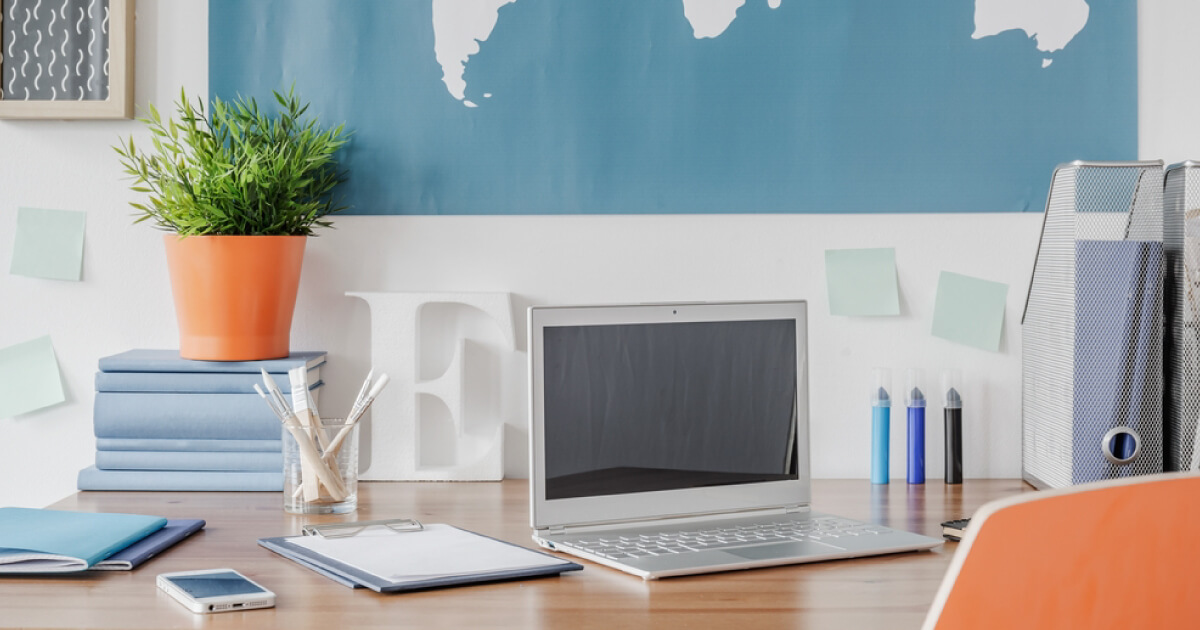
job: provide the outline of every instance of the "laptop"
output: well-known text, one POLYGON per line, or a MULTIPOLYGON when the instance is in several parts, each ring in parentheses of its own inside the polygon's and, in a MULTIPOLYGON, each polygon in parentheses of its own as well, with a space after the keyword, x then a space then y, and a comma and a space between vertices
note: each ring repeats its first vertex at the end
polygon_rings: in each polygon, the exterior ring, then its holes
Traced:
POLYGON ((805 301, 661 304, 530 308, 531 514, 534 540, 542 547, 567 553, 648 579, 928 549, 943 544, 941 540, 811 510, 807 372, 807 306, 805 301))

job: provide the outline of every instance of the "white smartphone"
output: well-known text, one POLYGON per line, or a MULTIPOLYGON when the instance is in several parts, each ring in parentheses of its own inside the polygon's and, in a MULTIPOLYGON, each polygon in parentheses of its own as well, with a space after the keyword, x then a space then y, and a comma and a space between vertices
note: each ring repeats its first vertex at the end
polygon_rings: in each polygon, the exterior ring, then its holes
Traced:
POLYGON ((276 595, 233 569, 222 568, 218 569, 176 572, 159 574, 156 580, 158 587, 195 613, 210 613, 274 607, 276 595))

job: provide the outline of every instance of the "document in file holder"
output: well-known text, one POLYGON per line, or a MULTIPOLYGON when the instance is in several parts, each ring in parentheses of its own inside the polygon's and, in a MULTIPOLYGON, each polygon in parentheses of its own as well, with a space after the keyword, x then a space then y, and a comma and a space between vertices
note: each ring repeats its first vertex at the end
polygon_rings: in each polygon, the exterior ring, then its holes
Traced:
POLYGON ((350 535, 320 535, 268 538, 259 540, 260 545, 348 586, 363 586, 379 592, 395 592, 556 574, 566 571, 583 569, 581 565, 549 555, 443 524, 430 524, 419 529, 399 530, 375 522, 350 535))

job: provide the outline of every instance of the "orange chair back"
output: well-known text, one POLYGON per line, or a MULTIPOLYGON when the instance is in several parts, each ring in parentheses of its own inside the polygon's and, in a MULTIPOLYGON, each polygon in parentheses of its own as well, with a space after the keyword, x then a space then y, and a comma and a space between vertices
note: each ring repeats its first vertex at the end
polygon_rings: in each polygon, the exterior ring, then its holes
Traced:
POLYGON ((973 517, 926 621, 925 629, 1083 629, 1200 628, 1200 477, 1195 474, 1169 474, 1130 478, 1024 495, 989 503, 973 517))

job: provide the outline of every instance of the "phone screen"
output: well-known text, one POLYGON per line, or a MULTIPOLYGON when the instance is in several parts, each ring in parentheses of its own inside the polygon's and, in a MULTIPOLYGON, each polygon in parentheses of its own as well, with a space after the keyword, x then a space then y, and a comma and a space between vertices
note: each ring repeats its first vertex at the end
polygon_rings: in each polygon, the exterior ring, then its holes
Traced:
POLYGON ((213 597, 233 595, 263 593, 268 592, 234 572, 228 571, 202 574, 163 577, 191 596, 198 599, 213 597))

